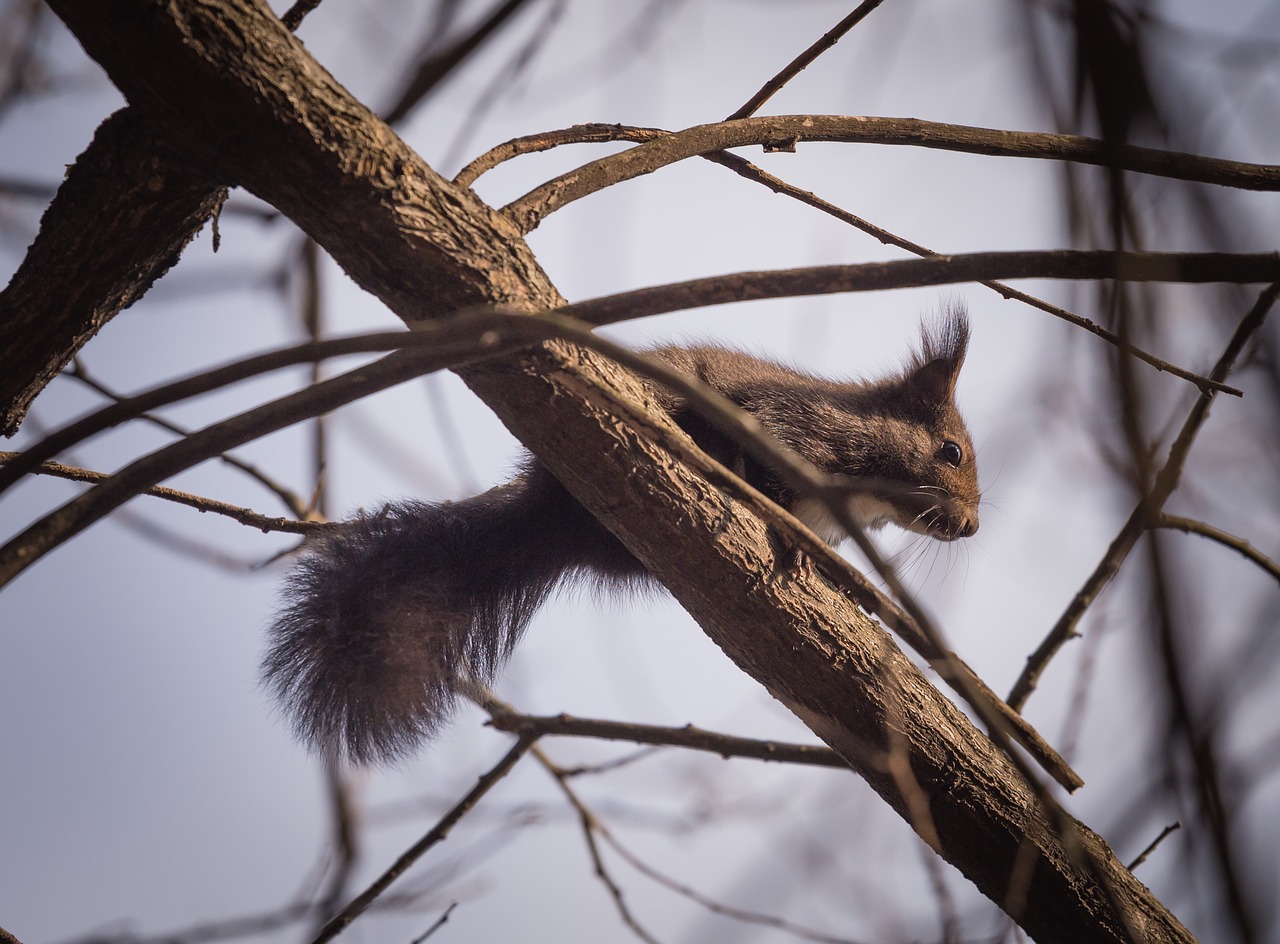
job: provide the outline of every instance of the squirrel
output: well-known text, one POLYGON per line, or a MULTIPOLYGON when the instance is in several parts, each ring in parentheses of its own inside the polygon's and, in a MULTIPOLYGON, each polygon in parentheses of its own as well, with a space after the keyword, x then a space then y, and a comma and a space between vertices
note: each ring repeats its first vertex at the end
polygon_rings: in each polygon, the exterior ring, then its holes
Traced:
MULTIPOLYGON (((446 722, 465 683, 495 678, 535 611, 561 583, 586 577, 605 587, 652 581, 642 564, 566 490, 543 464, 527 453, 513 481, 459 502, 399 501, 309 538, 287 580, 262 667, 263 683, 279 702, 300 739, 328 758, 363 764, 394 762, 422 744, 446 722)), ((977 532, 979 491, 974 453, 968 430, 953 400, 969 341, 966 311, 954 306, 937 325, 921 327, 921 345, 901 372, 878 381, 841 383, 811 376, 746 353, 714 346, 662 346, 648 353, 711 386, 754 417, 775 437, 824 472, 852 477, 852 516, 866 529, 889 523, 948 542, 977 532)), ((654 385, 656 400, 698 445, 831 542, 845 536, 817 503, 795 497, 785 484, 739 452, 675 394, 654 385)))

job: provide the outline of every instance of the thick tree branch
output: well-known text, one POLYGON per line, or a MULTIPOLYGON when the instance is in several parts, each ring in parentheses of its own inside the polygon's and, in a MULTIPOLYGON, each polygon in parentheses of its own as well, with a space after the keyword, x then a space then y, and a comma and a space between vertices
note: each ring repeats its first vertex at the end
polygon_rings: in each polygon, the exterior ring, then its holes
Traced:
MULTIPOLYGON (((661 441, 682 435, 654 414, 642 384, 606 359, 554 342, 517 361, 505 359, 465 369, 463 378, 599 518, 661 579, 732 659, 792 708, 918 830, 924 827, 910 810, 918 795, 926 797, 940 851, 1041 941, 1123 941, 1127 924, 1151 941, 1191 940, 1185 929, 1120 865, 1102 840, 1083 826, 1073 826, 1069 845, 1048 822, 1012 765, 897 649, 883 632, 817 573, 794 567, 791 554, 749 508, 688 467, 675 463, 661 441), (1019 895, 1008 899, 1011 874, 1018 877, 1019 895), (918 792, 904 791, 904 769, 918 792)), ((513 227, 469 193, 450 186, 322 71, 265 6, 246 0, 115 0, 107 5, 55 0, 51 4, 134 104, 148 113, 197 158, 281 209, 331 253, 353 278, 410 321, 484 301, 535 309, 556 307, 562 302, 513 227)))

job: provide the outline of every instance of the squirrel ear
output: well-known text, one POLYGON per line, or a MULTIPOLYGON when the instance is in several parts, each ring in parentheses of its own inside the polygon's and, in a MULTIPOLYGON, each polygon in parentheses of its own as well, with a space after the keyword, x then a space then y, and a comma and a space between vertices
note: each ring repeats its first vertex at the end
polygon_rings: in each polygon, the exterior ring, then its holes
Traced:
POLYGON ((909 389, 924 402, 940 406, 952 402, 956 383, 966 355, 969 337, 969 325, 965 309, 960 304, 952 304, 941 322, 934 326, 922 325, 922 344, 921 351, 908 371, 905 380, 909 389))
POLYGON ((908 374, 906 383, 916 397, 929 404, 940 405, 952 402, 961 362, 950 358, 936 358, 917 367, 908 374))

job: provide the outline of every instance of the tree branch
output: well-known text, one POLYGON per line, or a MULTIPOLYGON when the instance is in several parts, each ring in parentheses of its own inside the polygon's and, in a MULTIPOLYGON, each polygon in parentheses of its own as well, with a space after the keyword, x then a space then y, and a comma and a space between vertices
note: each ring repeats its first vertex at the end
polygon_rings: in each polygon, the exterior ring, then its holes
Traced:
MULTIPOLYGON (((198 510, 224 516, 264 532, 277 532, 297 534, 309 534, 325 527, 325 523, 265 516, 246 508, 162 486, 153 486, 138 494, 145 494, 198 510)), ((44 462, 37 467, 37 473, 73 481, 98 483, 110 478, 109 474, 52 462, 44 462)), ((0 450, 0 463, 9 463, 20 454, 0 450)))
POLYGON ((584 165, 538 187, 504 207, 502 212, 516 222, 523 234, 533 230, 548 214, 606 187, 650 173, 687 158, 736 147, 762 146, 770 150, 793 150, 798 143, 818 141, 924 147, 993 156, 1056 160, 1111 167, 1159 176, 1253 190, 1280 191, 1280 167, 1224 160, 1130 145, 1120 145, 1073 135, 1005 131, 899 118, 852 116, 805 115, 747 118, 693 127, 584 165))
POLYGON ((7 369, 0 369, 0 435, 13 435, 34 398, 106 321, 138 298, 175 263, 182 249, 227 196, 225 190, 179 159, 152 135, 148 125, 135 110, 125 109, 109 117, 98 129, 91 144, 70 168, 54 199, 44 213, 39 232, 9 284, 0 293, 0 349, 7 369), (49 272, 59 273, 52 285, 49 272))
POLYGON ((1245 540, 1201 521, 1177 515, 1162 514, 1154 524, 1155 527, 1179 530, 1188 533, 1203 536, 1235 551, 1258 566, 1274 579, 1280 582, 1280 564, 1265 555, 1245 540))
POLYGON ((855 9, 772 78, 744 104, 726 119, 728 120, 743 119, 753 114, 788 82, 806 68, 824 52, 833 47, 844 35, 878 7, 884 0, 864 0, 855 9))
MULTIPOLYGON (((459 371, 465 380, 562 481, 670 589, 720 647, 849 761, 898 813, 914 823, 898 781, 885 767, 891 749, 905 752, 913 780, 928 797, 941 852, 1041 941, 1120 941, 1132 925, 1152 941, 1191 940, 1186 930, 1120 864, 1099 836, 1073 824, 1069 848, 1012 765, 900 652, 879 628, 818 574, 792 567, 790 553, 773 542, 765 521, 706 477, 672 460, 660 441, 683 435, 656 415, 641 383, 600 356, 554 341, 519 357, 489 361, 459 371), (1007 900, 1009 877, 1017 872, 1024 890, 1015 904, 1007 900)), ((192 153, 192 159, 242 183, 293 219, 363 285, 405 319, 416 320, 485 301, 530 310, 559 307, 563 302, 511 225, 469 193, 446 183, 319 67, 263 4, 249 0, 117 0, 109 5, 51 0, 51 5, 130 99, 192 153)))
MULTIPOLYGON (((1069 603, 1065 611, 1026 662, 1006 701, 1015 710, 1021 709, 1050 661, 1068 640, 1077 635, 1075 627, 1089 606, 1115 575, 1137 541, 1156 521, 1165 502, 1177 486, 1191 447, 1208 414, 1215 395, 1208 390, 1197 398, 1170 449, 1164 465, 1157 474, 1150 490, 1138 503, 1085 583, 1069 603)), ((1249 312, 1242 319, 1210 375, 1213 379, 1225 381, 1245 343, 1261 326, 1280 292, 1280 282, 1265 288, 1249 312)))
POLYGON ((324 944, 338 935, 376 900, 388 886, 432 847, 445 839, 456 823, 472 809, 487 792, 500 782, 536 743, 536 737, 522 735, 505 755, 488 771, 480 777, 474 787, 453 807, 417 843, 404 853, 376 880, 324 926, 313 940, 312 944, 324 944))
POLYGON ((516 713, 507 706, 486 704, 491 716, 490 724, 498 730, 518 734, 526 732, 542 736, 561 736, 586 737, 654 745, 671 746, 714 753, 724 758, 743 757, 776 762, 848 769, 848 763, 830 748, 743 738, 700 729, 690 725, 681 728, 577 718, 565 714, 549 717, 532 716, 516 713))

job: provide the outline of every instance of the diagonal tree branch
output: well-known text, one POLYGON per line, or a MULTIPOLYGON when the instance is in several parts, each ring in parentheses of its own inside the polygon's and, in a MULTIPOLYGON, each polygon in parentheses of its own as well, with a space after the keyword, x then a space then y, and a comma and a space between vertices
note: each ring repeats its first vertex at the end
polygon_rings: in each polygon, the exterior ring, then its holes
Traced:
MULTIPOLYGON (((653 412, 644 388, 633 376, 597 356, 560 342, 461 370, 464 379, 585 505, 662 580, 730 657, 791 708, 851 763, 898 813, 915 825, 901 782, 885 764, 897 756, 928 800, 940 851, 1041 941, 1124 941, 1131 926, 1151 941, 1190 940, 1188 932, 1120 864, 1100 837, 1078 824, 1064 842, 1010 762, 901 654, 886 635, 818 574, 796 568, 757 515, 702 474, 672 461, 662 442, 683 436, 653 412), (1011 874, 1021 881, 1016 902, 1007 899, 1011 874)), ((129 98, 216 176, 241 183, 294 219, 359 282, 406 319, 415 320, 485 301, 527 309, 554 308, 562 301, 515 230, 500 214, 440 178, 317 65, 264 5, 248 0, 114 0, 109 5, 53 0, 55 10, 129 98)))
POLYGON ((225 198, 226 191, 179 159, 153 135, 147 122, 135 111, 126 108, 104 121, 88 148, 73 165, 43 217, 37 237, 8 285, 0 293, 0 351, 6 369, 0 369, 0 435, 13 435, 34 398, 106 321, 135 301, 176 262, 178 255, 225 198), (58 272, 56 291, 50 284, 49 272, 58 272), (120 226, 128 225, 129 239, 120 239, 120 226))

